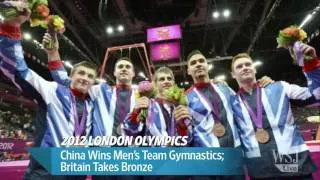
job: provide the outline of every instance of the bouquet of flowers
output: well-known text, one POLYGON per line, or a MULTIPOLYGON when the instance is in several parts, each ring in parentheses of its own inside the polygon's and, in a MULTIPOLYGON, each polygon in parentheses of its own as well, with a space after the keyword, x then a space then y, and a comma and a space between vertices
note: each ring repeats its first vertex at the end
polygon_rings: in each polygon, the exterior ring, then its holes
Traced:
POLYGON ((280 31, 277 38, 278 48, 282 47, 287 48, 288 48, 291 54, 301 67, 302 66, 303 66, 304 61, 302 60, 312 58, 312 57, 304 55, 302 53, 300 49, 300 43, 307 37, 307 33, 302 29, 296 26, 290 26, 280 31))
POLYGON ((14 7, 11 3, 12 2, 8 2, 4 1, 6 2, 0 2, 0 18, 2 22, 3 20, 12 18, 24 13, 27 9, 23 9, 14 7))
MULTIPOLYGON (((165 92, 165 99, 170 102, 171 102, 176 105, 180 105, 187 106, 187 98, 185 94, 184 93, 184 89, 182 88, 180 88, 176 85, 175 85, 171 87, 165 92)), ((176 131, 176 121, 172 117, 170 124, 169 134, 170 136, 174 136, 176 131)), ((185 122, 187 119, 184 120, 184 121, 185 122)))
MULTIPOLYGON (((144 96, 149 98, 154 98, 156 94, 156 91, 153 85, 148 81, 143 81, 139 83, 138 87, 138 91, 137 98, 142 97, 144 96)), ((142 121, 146 119, 148 110, 144 108, 143 110, 142 108, 137 118, 139 120, 137 121, 142 121)))
POLYGON ((166 91, 165 95, 165 99, 169 101, 175 103, 173 104, 187 106, 187 99, 184 93, 184 89, 180 88, 176 85, 175 85, 171 87, 166 91))
MULTIPOLYGON (((53 36, 55 32, 56 33, 63 33, 65 29, 64 22, 62 18, 56 15, 49 15, 50 11, 48 7, 48 1, 46 0, 28 0, 28 8, 29 8, 31 12, 30 17, 30 26, 33 27, 40 26, 44 28, 48 29, 48 32, 53 36)), ((1 19, 7 19, 15 17, 20 15, 26 12, 27 10, 26 8, 22 9, 18 6, 23 4, 23 1, 3 1, 5 2, 0 2, 0 11, 1 19)), ((49 47, 47 48, 50 48, 50 44, 53 45, 53 43, 49 43, 49 47)))
POLYGON ((41 25, 39 26, 45 26, 47 18, 48 18, 50 11, 48 7, 48 1, 46 0, 28 0, 29 7, 31 11, 30 20, 30 26, 33 27, 41 25))
POLYGON ((56 15, 51 15, 46 19, 46 23, 42 25, 42 27, 48 29, 47 32, 51 35, 52 39, 46 44, 45 43, 46 48, 51 49, 54 47, 54 38, 56 33, 62 34, 65 30, 64 21, 60 16, 56 15))
POLYGON ((303 41, 307 36, 306 32, 302 29, 296 26, 290 26, 286 28, 282 30, 281 29, 277 38, 278 47, 282 47, 293 46, 293 44, 297 41, 303 41))
POLYGON ((45 28, 52 28, 55 32, 59 33, 63 33, 65 30, 64 21, 60 16, 56 15, 51 15, 46 19, 47 21, 47 22, 44 27, 45 28))
MULTIPOLYGON (((50 11, 48 7, 48 3, 47 0, 28 0, 28 4, 27 5, 31 12, 30 17, 30 24, 32 27, 40 25, 46 23, 44 22, 49 15, 50 11)), ((9 19, 20 15, 24 13, 26 13, 27 9, 26 7, 23 8, 24 1, 5 1, 0 3, 0 14, 3 20, 4 19, 9 19)))

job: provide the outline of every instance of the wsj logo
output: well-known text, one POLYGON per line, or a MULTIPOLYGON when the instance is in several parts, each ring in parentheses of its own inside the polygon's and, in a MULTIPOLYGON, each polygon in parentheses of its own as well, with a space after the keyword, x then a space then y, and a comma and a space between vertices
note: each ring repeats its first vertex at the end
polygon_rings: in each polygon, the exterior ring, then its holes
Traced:
POLYGON ((282 172, 298 172, 298 153, 289 155, 287 154, 281 154, 275 150, 273 150, 273 155, 275 162, 275 166, 282 172))

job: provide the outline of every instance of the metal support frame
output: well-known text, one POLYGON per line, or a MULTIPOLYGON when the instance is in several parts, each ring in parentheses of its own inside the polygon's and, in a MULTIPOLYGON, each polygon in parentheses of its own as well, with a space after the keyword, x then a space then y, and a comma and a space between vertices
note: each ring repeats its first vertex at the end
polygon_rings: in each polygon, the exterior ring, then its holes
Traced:
MULTIPOLYGON (((233 57, 234 56, 224 56, 224 57, 208 58, 207 59, 207 63, 211 63, 217 61, 231 60, 233 57)), ((174 63, 167 64, 166 66, 170 67, 183 66, 187 66, 188 64, 185 60, 184 62, 174 63)), ((158 66, 156 65, 155 65, 156 67, 158 66)), ((160 64, 159 66, 161 66, 160 64)))
MULTIPOLYGON (((260 33, 261 35, 263 29, 270 20, 272 18, 273 14, 275 11, 275 10, 279 5, 281 1, 282 0, 276 0, 273 4, 269 12, 265 18, 263 16, 262 18, 264 19, 261 19, 254 35, 247 50, 247 52, 250 52, 254 46, 255 44, 255 43, 260 36, 260 33)), ((266 6, 268 2, 267 1, 265 6, 266 6)), ((266 11, 266 8, 263 10, 266 11)))
POLYGON ((242 18, 240 18, 241 23, 237 26, 233 28, 224 44, 223 48, 221 50, 220 54, 225 54, 227 50, 231 44, 236 35, 247 18, 249 13, 253 7, 257 0, 249 0, 251 1, 247 1, 246 5, 240 16, 242 18))
POLYGON ((143 48, 143 50, 145 58, 145 62, 144 63, 143 58, 139 50, 138 51, 141 61, 142 65, 143 65, 145 70, 147 73, 148 78, 151 79, 152 75, 151 70, 150 61, 147 55, 147 52, 146 47, 144 43, 138 43, 134 44, 120 46, 116 46, 108 48, 107 49, 104 58, 103 64, 101 68, 100 74, 100 78, 101 80, 105 71, 105 66, 106 66, 109 55, 112 51, 122 50, 124 49, 139 48, 143 48))

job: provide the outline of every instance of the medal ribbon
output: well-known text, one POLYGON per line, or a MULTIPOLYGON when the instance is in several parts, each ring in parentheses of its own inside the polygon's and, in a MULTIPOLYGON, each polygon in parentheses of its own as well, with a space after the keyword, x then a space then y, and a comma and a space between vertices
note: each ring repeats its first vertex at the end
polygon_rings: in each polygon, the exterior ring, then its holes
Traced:
POLYGON ((119 117, 118 118, 120 119, 118 119, 120 123, 122 123, 126 117, 129 112, 130 108, 130 102, 132 93, 132 89, 130 89, 127 95, 127 97, 125 102, 123 105, 123 101, 121 99, 120 93, 120 89, 118 88, 116 88, 116 94, 117 98, 116 103, 116 108, 119 113, 119 117))
POLYGON ((261 92, 261 88, 259 87, 257 87, 256 100, 257 109, 257 113, 256 114, 250 106, 247 100, 243 94, 240 94, 240 96, 250 115, 250 116, 257 128, 262 129, 262 105, 261 92))
POLYGON ((173 114, 174 109, 175 109, 173 104, 165 102, 163 99, 157 98, 154 100, 159 103, 161 107, 161 111, 163 111, 164 120, 167 126, 167 131, 169 136, 175 136, 176 134, 176 121, 173 114), (168 109, 164 106, 166 106, 170 109, 168 109), (170 119, 170 121, 168 122, 166 121, 170 119))
POLYGON ((87 117, 88 114, 87 109, 86 103, 84 101, 84 110, 82 114, 80 122, 79 121, 78 113, 77 109, 76 104, 75 96, 73 96, 72 101, 72 108, 74 113, 75 129, 75 136, 81 136, 85 129, 85 124, 87 117))
POLYGON ((154 99, 159 103, 163 112, 164 120, 167 126, 167 131, 169 136, 175 136, 176 132, 176 120, 174 118, 173 113, 174 109, 174 105, 170 103, 166 102, 162 99, 158 98, 154 99), (168 123, 167 120, 170 120, 168 123))
POLYGON ((220 111, 219 110, 219 103, 218 105, 219 98, 217 93, 214 88, 213 88, 211 84, 208 87, 208 89, 212 95, 213 96, 213 100, 211 103, 209 97, 208 97, 209 95, 204 94, 200 89, 199 91, 200 95, 205 99, 211 108, 212 109, 212 113, 214 117, 217 122, 217 123, 221 123, 221 120, 219 116, 220 111))
POLYGON ((173 114, 174 108, 174 106, 172 105, 169 106, 170 110, 170 114, 171 118, 170 123, 170 128, 168 134, 170 136, 175 136, 176 130, 176 121, 173 114))

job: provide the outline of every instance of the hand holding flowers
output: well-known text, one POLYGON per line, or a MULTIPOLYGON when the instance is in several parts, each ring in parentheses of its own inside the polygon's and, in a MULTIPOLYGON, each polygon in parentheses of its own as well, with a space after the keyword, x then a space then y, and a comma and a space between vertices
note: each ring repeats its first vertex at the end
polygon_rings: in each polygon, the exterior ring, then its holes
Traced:
POLYGON ((139 83, 138 88, 138 92, 137 97, 139 98, 138 101, 138 105, 137 103, 139 110, 140 108, 140 112, 137 118, 137 120, 138 122, 143 121, 145 120, 147 116, 147 112, 148 112, 146 107, 141 108, 141 107, 139 106, 144 105, 148 102, 145 102, 151 98, 155 97, 156 92, 154 86, 148 81, 143 81, 139 83))
POLYGON ((294 59, 294 63, 299 64, 297 65, 302 66, 304 65, 304 61, 306 61, 310 60, 314 58, 315 51, 312 51, 307 45, 302 42, 307 36, 306 32, 302 29, 296 26, 290 26, 280 31, 278 36, 277 38, 278 48, 282 47, 285 48, 289 49, 290 54, 293 58, 294 59))

